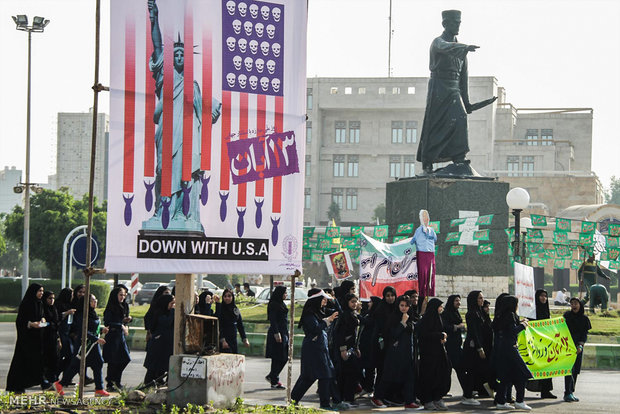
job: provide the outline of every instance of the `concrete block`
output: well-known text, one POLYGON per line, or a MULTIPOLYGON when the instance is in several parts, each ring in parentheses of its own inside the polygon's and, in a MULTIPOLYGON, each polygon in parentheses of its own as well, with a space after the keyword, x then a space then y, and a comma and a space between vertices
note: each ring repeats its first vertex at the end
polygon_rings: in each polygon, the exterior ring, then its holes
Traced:
POLYGON ((180 354, 171 356, 169 368, 168 391, 168 404, 174 404, 178 406, 184 406, 188 403, 200 405, 212 403, 215 408, 229 408, 234 405, 236 398, 243 396, 243 385, 245 373, 245 356, 237 354, 222 354, 196 357, 195 355, 180 354), (185 373, 193 366, 189 378, 185 373), (185 360, 185 368, 182 367, 185 360))

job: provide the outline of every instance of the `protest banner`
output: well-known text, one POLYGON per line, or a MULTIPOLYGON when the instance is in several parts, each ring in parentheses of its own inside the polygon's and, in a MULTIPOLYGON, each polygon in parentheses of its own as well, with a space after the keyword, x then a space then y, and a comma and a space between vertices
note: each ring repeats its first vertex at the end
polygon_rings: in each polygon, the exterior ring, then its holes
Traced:
POLYGON ((565 321, 563 317, 549 319, 529 321, 529 327, 520 333, 518 337, 518 348, 522 358, 533 375, 533 379, 539 379, 564 376, 570 375, 577 355, 575 346, 565 321))
POLYGON ((388 286, 392 286, 396 289, 397 295, 402 295, 406 291, 412 289, 418 289, 417 263, 414 248, 410 243, 411 237, 394 244, 383 243, 361 233, 360 246, 360 299, 368 299, 372 296, 382 297, 383 289, 388 286))
POLYGON ((533 267, 514 262, 515 295, 519 302, 519 315, 527 318, 536 319, 535 294, 534 278, 533 267))
POLYGON ((301 267, 303 218, 304 166, 305 149, 306 47, 307 3, 291 0, 253 1, 250 8, 246 2, 219 0, 158 0, 153 2, 112 0, 110 9, 111 25, 110 124, 106 269, 110 272, 290 274, 301 267))
POLYGON ((333 276, 338 280, 343 280, 348 278, 352 276, 352 270, 353 268, 351 258, 348 251, 345 250, 324 255, 324 259, 327 267, 328 273, 333 276))

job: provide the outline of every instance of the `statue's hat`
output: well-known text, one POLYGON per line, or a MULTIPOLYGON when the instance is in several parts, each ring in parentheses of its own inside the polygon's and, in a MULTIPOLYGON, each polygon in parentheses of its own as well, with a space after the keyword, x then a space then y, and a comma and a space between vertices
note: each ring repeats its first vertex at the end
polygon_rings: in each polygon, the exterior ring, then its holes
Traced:
POLYGON ((460 22, 461 20, 461 11, 459 10, 444 10, 446 11, 442 11, 442 19, 445 20, 455 20, 460 22))

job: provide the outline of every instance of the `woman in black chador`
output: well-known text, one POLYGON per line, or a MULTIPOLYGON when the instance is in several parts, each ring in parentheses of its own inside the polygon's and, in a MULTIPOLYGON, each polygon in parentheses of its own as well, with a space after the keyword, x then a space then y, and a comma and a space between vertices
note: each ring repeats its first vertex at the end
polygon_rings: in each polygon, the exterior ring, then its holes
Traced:
POLYGON ((416 328, 420 349, 420 376, 421 392, 420 399, 426 409, 447 410, 442 398, 450 391, 452 369, 444 345, 447 339, 447 335, 440 316, 443 311, 442 301, 434 297, 428 303, 427 308, 416 328))
POLYGON ((344 401, 352 405, 354 404, 355 394, 356 389, 361 379, 360 353, 358 334, 359 333, 361 304, 357 296, 353 293, 346 293, 342 299, 342 314, 339 316, 337 325, 334 333, 335 339, 336 358, 338 358, 338 380, 339 390, 344 401))
POLYGON ((43 375, 43 363, 42 346, 43 330, 45 322, 41 300, 44 292, 43 286, 33 283, 28 288, 19 306, 16 322, 17 334, 17 340, 13 357, 8 374, 6 392, 24 393, 26 388, 36 385, 41 385, 46 388, 43 375))
MULTIPOLYGON (((526 386, 529 391, 536 392, 541 392, 541 399, 555 399, 558 397, 551 393, 552 388, 553 390, 552 378, 548 378, 544 379, 527 381, 526 386)), ((535 294, 536 316, 536 320, 546 319, 550 319, 550 314, 547 291, 543 289, 538 289, 535 294)))
POLYGON ((286 388, 279 382, 279 375, 288 360, 289 335, 288 328, 288 309, 285 303, 287 297, 286 286, 276 286, 272 294, 267 309, 267 313, 270 325, 267 335, 266 352, 266 358, 271 358, 271 369, 269 373, 265 378, 273 389, 282 389, 286 388))
POLYGON ((144 379, 144 384, 149 384, 155 381, 159 384, 164 384, 163 378, 168 370, 170 357, 173 353, 174 337, 174 309, 175 305, 174 296, 167 294, 163 294, 151 305, 152 310, 149 327, 151 333, 151 337, 147 344, 147 351, 143 366, 148 369, 144 379))
POLYGON ((447 339, 445 347, 453 369, 455 370, 460 385, 463 390, 469 389, 471 386, 467 384, 469 380, 463 367, 462 333, 465 331, 465 325, 459 312, 461 301, 460 295, 455 294, 448 297, 444 311, 441 315, 445 331, 447 334, 447 339))
POLYGON ((214 311, 212 307, 213 299, 213 293, 208 290, 202 292, 199 296, 198 303, 196 306, 196 313, 207 316, 214 316, 214 311))
POLYGON ((525 383, 532 375, 519 353, 517 346, 517 335, 528 326, 527 320, 520 321, 517 315, 518 299, 510 294, 502 298, 499 313, 497 310, 492 324, 495 336, 494 351, 498 381, 496 399, 498 409, 523 409, 528 410, 532 409, 524 403, 525 383), (514 407, 506 402, 506 388, 511 384, 515 387, 516 393, 516 402, 514 407))
POLYGON ((372 350, 373 354, 373 359, 376 371, 376 377, 375 384, 380 384, 383 373, 386 349, 386 340, 389 333, 386 329, 386 325, 385 321, 389 320, 393 313, 397 312, 398 308, 396 302, 396 292, 395 288, 391 286, 386 286, 382 292, 383 298, 379 304, 375 313, 375 319, 376 321, 373 336, 373 346, 372 350))
POLYGON ((361 385, 364 392, 369 394, 373 392, 374 388, 375 372, 375 368, 373 358, 373 333, 376 323, 376 311, 381 300, 378 296, 371 296, 366 312, 362 314, 361 324, 359 336, 359 347, 361 355, 360 364, 362 371, 361 385))
POLYGON ((574 394, 576 381, 581 368, 583 355, 583 348, 587 340, 588 331, 592 328, 590 320, 584 313, 584 304, 578 298, 574 297, 570 299, 571 310, 563 314, 568 328, 574 343, 577 348, 577 355, 574 366, 572 368, 572 375, 565 376, 565 386, 564 401, 569 402, 575 402, 580 400, 574 394))
POLYGON ((124 370, 131 359, 129 350, 126 341, 128 334, 128 327, 124 324, 125 318, 125 312, 124 305, 126 296, 126 292, 122 287, 117 287, 111 291, 109 297, 104 313, 104 325, 109 329, 108 333, 105 337, 106 342, 103 348, 103 355, 104 361, 108 364, 106 380, 107 386, 107 391, 116 391, 122 388, 121 378, 124 370))
POLYGON ((245 346, 249 348, 249 342, 246 336, 241 314, 235 303, 233 291, 225 289, 222 295, 222 300, 221 304, 216 298, 216 310, 215 315, 219 320, 220 352, 238 354, 237 335, 238 331, 245 346))
POLYGON ((43 358, 45 383, 49 388, 57 379, 57 371, 59 342, 58 329, 60 320, 56 307, 54 306, 55 298, 55 294, 50 291, 45 291, 42 297, 42 302, 44 317, 48 325, 43 330, 43 358))
POLYGON ((71 326, 73 322, 73 316, 76 311, 72 306, 73 290, 67 287, 61 290, 55 301, 54 305, 60 320, 58 327, 58 334, 61 342, 61 346, 58 359, 56 376, 58 377, 62 371, 66 369, 73 356, 74 348, 73 343, 69 335, 71 326))
POLYGON ((484 350, 483 341, 483 328, 484 322, 482 306, 483 306, 484 298, 481 291, 476 290, 470 292, 467 297, 467 311, 466 315, 467 333, 463 347, 462 366, 466 372, 467 380, 464 384, 468 387, 463 389, 463 400, 460 402, 465 405, 476 406, 480 405, 479 401, 473 398, 474 385, 481 381, 488 369, 488 365, 487 356, 484 350))

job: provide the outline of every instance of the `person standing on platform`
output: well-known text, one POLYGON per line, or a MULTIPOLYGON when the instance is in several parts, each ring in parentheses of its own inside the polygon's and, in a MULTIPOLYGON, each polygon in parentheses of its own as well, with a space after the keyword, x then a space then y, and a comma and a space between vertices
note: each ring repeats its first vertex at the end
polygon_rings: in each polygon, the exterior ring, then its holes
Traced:
POLYGON ((416 230, 410 243, 416 246, 416 252, 418 276, 419 309, 422 314, 424 311, 425 305, 429 297, 435 296, 435 275, 436 271, 435 258, 435 245, 437 241, 437 236, 433 228, 429 227, 430 221, 430 217, 427 210, 420 210, 419 215, 420 225, 416 230))
POLYGON ((574 364, 572 368, 572 374, 565 377, 565 386, 564 401, 569 402, 576 402, 580 400, 574 395, 577 378, 580 372, 582 363, 584 346, 587 341, 588 331, 593 328, 589 319, 585 314, 584 304, 577 297, 570 298, 571 310, 563 314, 568 328, 574 343, 577 349, 577 356, 574 364))
POLYGON ((117 287, 111 291, 104 313, 104 324, 109 330, 105 338, 106 342, 103 347, 103 355, 104 361, 108 364, 106 380, 108 392, 115 391, 119 391, 122 387, 121 379, 123 371, 131 360, 128 346, 126 340, 129 332, 125 322, 126 318, 124 305, 127 293, 124 289, 117 287))
MULTIPOLYGON (((541 399, 555 399, 558 397, 551 393, 552 388, 553 390, 552 378, 546 378, 544 379, 528 381, 526 385, 528 390, 534 392, 541 392, 541 399)), ((536 320, 548 319, 550 318, 550 314, 547 291, 543 289, 538 289, 535 294, 536 320)))
POLYGON ((272 389, 283 389, 285 388, 279 380, 279 375, 286 364, 288 360, 289 337, 288 326, 288 308, 285 303, 287 296, 287 291, 285 286, 276 286, 272 294, 267 307, 267 314, 270 325, 267 335, 266 353, 266 357, 271 359, 271 368, 269 374, 264 378, 269 382, 272 389))

